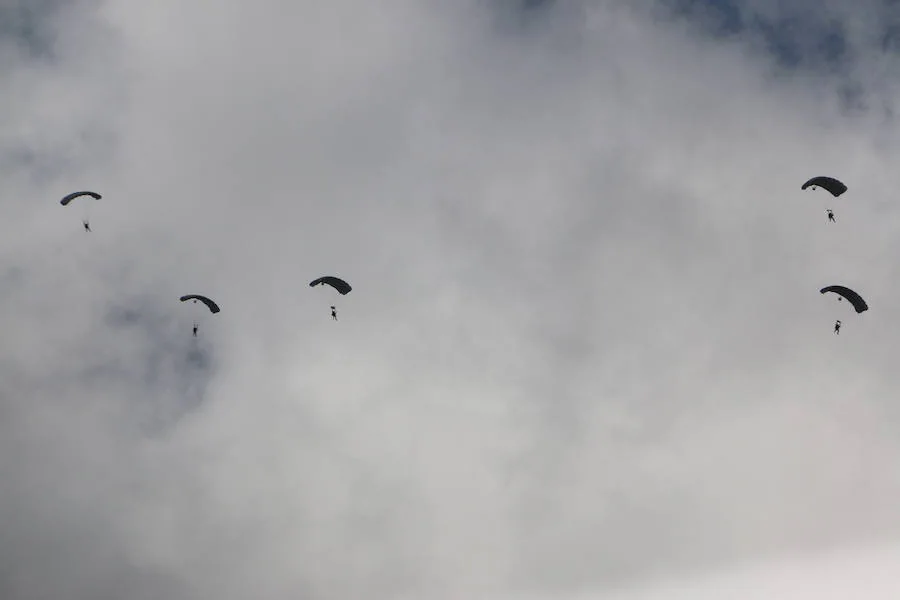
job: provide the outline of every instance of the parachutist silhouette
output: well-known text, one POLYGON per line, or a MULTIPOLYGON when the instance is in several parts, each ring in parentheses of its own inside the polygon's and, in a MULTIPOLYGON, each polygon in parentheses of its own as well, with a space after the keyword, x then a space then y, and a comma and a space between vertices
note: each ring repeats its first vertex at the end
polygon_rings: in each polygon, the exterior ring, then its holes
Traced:
POLYGON ((197 323, 196 325, 195 323, 193 326, 193 337, 197 337, 198 327, 197 323))
POLYGON ((337 319, 336 308, 333 306, 331 306, 331 313, 332 319, 336 321, 337 319))
POLYGON ((90 226, 88 221, 84 220, 86 221, 83 221, 83 225, 86 232, 91 232, 90 226))
POLYGON ((840 320, 836 320, 834 327, 834 334, 839 334, 841 326, 841 322, 840 320))
POLYGON ((832 222, 836 222, 834 216, 833 212, 831 209, 827 209, 826 212, 829 221, 832 222))

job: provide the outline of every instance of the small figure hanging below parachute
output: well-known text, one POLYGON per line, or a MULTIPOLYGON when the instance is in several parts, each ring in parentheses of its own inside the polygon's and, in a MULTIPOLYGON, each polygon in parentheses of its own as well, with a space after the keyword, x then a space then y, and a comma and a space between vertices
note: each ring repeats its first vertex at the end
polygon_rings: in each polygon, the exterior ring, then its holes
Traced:
POLYGON ((847 186, 843 183, 835 178, 824 176, 818 176, 810 179, 801 186, 802 191, 810 187, 814 188, 820 187, 830 192, 836 198, 848 190, 847 186))
MULTIPOLYGON (((68 194, 59 201, 62 206, 67 206, 75 199, 83 196, 87 196, 95 200, 99 200, 103 197, 96 192, 88 191, 79 191, 68 194)), ((87 214, 89 209, 85 205, 85 216, 83 219, 83 226, 86 232, 91 232, 89 221, 87 214)))
MULTIPOLYGON (((220 308, 214 301, 207 297, 200 295, 191 294, 180 297, 180 301, 183 302, 191 300, 195 303, 199 301, 206 305, 210 312, 213 314, 220 312, 220 308)), ((197 334, 199 326, 196 320, 193 324, 193 336, 197 338, 197 334)))
MULTIPOLYGON (((845 298, 849 301, 857 313, 861 313, 868 310, 868 306, 862 297, 854 291, 844 286, 832 285, 821 289, 820 293, 824 294, 830 292, 838 295, 838 300, 841 301, 845 298)), ((839 335, 842 324, 840 320, 836 320, 834 326, 834 334, 839 335)))
MULTIPOLYGON (((847 191, 847 186, 843 183, 835 178, 824 176, 818 176, 810 179, 801 186, 802 191, 812 187, 812 188, 821 187, 831 193, 835 198, 847 191)), ((836 223, 833 212, 830 208, 825 211, 829 222, 836 223)))
MULTIPOLYGON (((310 287, 314 287, 318 285, 326 284, 332 287, 342 295, 345 295, 351 291, 352 287, 345 280, 332 276, 323 276, 310 282, 310 287)), ((331 315, 333 320, 337 321, 336 306, 331 306, 331 315)))

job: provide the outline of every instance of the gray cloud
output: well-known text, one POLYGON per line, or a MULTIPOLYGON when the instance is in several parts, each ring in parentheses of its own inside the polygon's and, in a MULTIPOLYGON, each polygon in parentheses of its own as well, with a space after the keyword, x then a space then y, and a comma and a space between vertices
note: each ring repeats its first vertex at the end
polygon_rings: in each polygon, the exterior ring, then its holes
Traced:
MULTIPOLYGON (((839 23, 853 59, 832 72, 803 62, 786 69, 750 29, 718 37, 665 7, 628 2, 540 3, 530 7, 474 2, 222 2, 216 8, 164 1, 62 4, 31 28, 55 33, 43 59, 21 53, 5 64, 0 158, 7 209, 1 238, 0 475, 3 479, 0 587, 4 598, 346 598, 567 597, 578 592, 596 594, 829 548, 894 542, 899 532, 894 350, 900 324, 893 257, 899 221, 889 192, 898 184, 891 47, 882 43, 886 21, 847 13, 844 3, 819 9, 822 23, 839 23), (873 308, 859 317, 817 291, 832 282, 858 288, 873 308), (839 176, 851 189, 838 200, 798 187, 818 173, 839 176), (223 306, 216 316, 177 301, 183 293, 207 293, 223 306), (333 273, 355 285, 346 298, 306 282, 333 273), (104 200, 61 208, 58 197, 84 188, 102 192, 104 200), (830 330, 837 317, 846 323, 839 339, 830 330), (836 210, 838 224, 825 223, 826 207, 836 210)), ((742 5, 742 13, 781 18, 763 1, 742 5)))

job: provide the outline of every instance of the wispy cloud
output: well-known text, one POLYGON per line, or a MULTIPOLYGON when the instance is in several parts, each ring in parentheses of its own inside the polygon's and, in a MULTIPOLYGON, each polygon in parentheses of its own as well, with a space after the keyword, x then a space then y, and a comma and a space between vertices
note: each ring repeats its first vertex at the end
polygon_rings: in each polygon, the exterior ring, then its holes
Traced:
MULTIPOLYGON (((0 237, 0 479, 0 590, 4 598, 437 598, 595 595, 728 572, 737 565, 786 562, 788 556, 895 540, 900 530, 895 351, 900 328, 895 257, 900 219, 891 196, 898 183, 891 7, 878 2, 797 4, 793 13, 765 1, 697 6, 624 2, 293 2, 110 2, 64 3, 2 33, 1 48, 25 48, 36 31, 44 50, 3 52, 0 164, 6 210, 0 237), (817 291, 836 282, 859 290, 872 308, 861 316, 817 291), (850 190, 837 200, 799 185, 819 173, 841 177, 850 190), (307 284, 325 273, 342 276, 355 287, 346 297, 307 284), (208 294, 223 307, 215 316, 178 301, 186 293, 208 294), (74 189, 95 189, 104 199, 62 208, 58 198, 74 189), (798 59, 786 61, 776 42, 793 44, 798 59)), ((734 583, 727 596, 755 598, 752 584, 734 583)))

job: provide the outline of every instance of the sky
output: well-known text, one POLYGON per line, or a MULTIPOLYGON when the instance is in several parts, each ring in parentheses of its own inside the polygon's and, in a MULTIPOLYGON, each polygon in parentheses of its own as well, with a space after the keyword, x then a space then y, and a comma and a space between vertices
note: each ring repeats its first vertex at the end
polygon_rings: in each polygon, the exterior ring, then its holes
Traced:
POLYGON ((11 600, 391 599, 604 600, 896 598, 900 535, 900 391, 899 214, 893 198, 900 182, 897 107, 900 6, 886 1, 378 0, 220 0, 215 7, 172 0, 0 0, 0 168, 4 206, 0 242, 0 597, 11 600), (835 283, 857 289, 872 308, 861 315, 818 289, 835 283), (799 187, 816 174, 838 177, 850 188, 841 198, 799 187), (307 282, 322 275, 339 275, 354 285, 347 297, 307 282), (219 302, 219 315, 177 298, 196 292, 219 302), (60 207, 62 195, 87 188, 104 196, 60 207))

